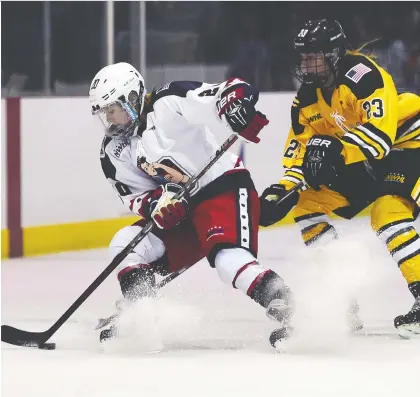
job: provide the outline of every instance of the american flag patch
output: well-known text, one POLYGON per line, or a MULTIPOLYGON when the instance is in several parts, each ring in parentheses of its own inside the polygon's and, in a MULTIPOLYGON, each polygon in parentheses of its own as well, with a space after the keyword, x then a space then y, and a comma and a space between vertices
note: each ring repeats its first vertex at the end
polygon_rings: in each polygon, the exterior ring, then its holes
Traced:
POLYGON ((361 63, 359 63, 350 69, 345 75, 347 77, 351 80, 356 83, 358 83, 363 76, 372 70, 372 69, 361 63))

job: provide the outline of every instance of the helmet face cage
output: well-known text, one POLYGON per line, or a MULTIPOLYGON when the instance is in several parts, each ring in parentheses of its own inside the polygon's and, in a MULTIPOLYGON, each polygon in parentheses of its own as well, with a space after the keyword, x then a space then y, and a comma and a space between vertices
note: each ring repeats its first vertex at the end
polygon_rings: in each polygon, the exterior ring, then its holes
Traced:
POLYGON ((329 53, 321 52, 299 52, 296 54, 295 65, 293 71, 293 73, 300 82, 307 84, 314 84, 318 86, 329 86, 333 84, 334 80, 333 76, 335 76, 338 70, 338 62, 341 57, 338 49, 334 49, 334 51, 329 53))
POLYGON ((93 114, 98 116, 104 127, 106 136, 111 137, 130 137, 136 134, 139 124, 139 117, 138 113, 140 108, 139 97, 135 91, 132 91, 129 95, 129 100, 125 101, 123 96, 117 101, 109 104, 93 112, 93 114))
POLYGON ((339 61, 345 52, 345 35, 340 24, 336 21, 320 20, 322 21, 308 21, 294 40, 294 46, 296 54, 295 62, 292 71, 296 78, 304 84, 311 84, 328 87, 333 85, 338 71, 338 65, 339 61))

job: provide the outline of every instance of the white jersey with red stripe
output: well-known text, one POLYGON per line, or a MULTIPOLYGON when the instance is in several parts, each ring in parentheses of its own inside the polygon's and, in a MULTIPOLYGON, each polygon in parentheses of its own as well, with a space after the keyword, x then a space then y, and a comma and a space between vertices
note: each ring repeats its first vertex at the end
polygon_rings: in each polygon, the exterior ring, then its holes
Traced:
MULTIPOLYGON (((147 107, 147 125, 143 132, 129 138, 104 138, 100 154, 102 168, 107 179, 113 186, 122 200, 134 213, 138 214, 139 198, 146 192, 154 189, 160 185, 170 182, 184 185, 190 177, 199 172, 220 146, 220 142, 233 132, 218 116, 218 110, 223 106, 221 94, 232 86, 248 84, 239 79, 231 79, 220 84, 209 84, 200 82, 182 81, 170 83, 151 93, 147 107)), ((225 173, 235 168, 244 168, 238 156, 227 152, 200 180, 193 190, 192 195, 225 173)))

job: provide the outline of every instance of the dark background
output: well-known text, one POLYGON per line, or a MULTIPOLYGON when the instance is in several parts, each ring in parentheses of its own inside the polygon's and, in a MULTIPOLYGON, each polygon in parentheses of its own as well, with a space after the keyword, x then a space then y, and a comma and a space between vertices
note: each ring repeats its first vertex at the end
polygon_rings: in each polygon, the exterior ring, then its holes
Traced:
MULTIPOLYGON (((291 48, 292 40, 306 19, 335 18, 341 23, 348 37, 350 45, 355 48, 368 41, 381 38, 367 48, 376 54, 378 61, 393 75, 398 89, 420 92, 420 6, 418 2, 190 2, 154 2, 146 2, 146 49, 147 68, 153 76, 158 76, 158 72, 172 66, 184 69, 188 79, 187 65, 204 70, 215 65, 223 66, 215 72, 218 81, 234 74, 255 84, 263 91, 295 90, 297 86, 290 72, 291 48)), ((106 64, 106 2, 50 2, 51 50, 50 85, 45 83, 44 32, 45 23, 43 2, 19 2, 1 2, 2 95, 56 95, 60 85, 62 94, 87 95, 85 90, 95 73, 106 64)), ((133 2, 115 2, 115 61, 128 61, 138 67, 138 61, 133 54, 133 49, 139 50, 138 19, 133 18, 133 2)), ((160 77, 150 77, 159 84, 172 79, 168 71, 160 77)))

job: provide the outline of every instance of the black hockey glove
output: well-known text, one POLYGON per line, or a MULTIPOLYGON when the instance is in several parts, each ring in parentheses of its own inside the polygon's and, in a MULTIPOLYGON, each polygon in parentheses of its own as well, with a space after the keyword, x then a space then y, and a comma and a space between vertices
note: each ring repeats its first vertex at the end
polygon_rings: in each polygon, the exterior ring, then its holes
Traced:
POLYGON ((282 199, 288 191, 286 190, 285 186, 278 184, 274 184, 267 188, 266 188, 260 198, 261 211, 259 225, 266 227, 272 225, 277 222, 284 218, 297 203, 299 198, 299 193, 295 192, 288 197, 283 200, 282 199), (271 195, 277 196, 277 199, 273 200, 268 200, 267 197, 271 195))
POLYGON ((231 106, 227 108, 225 115, 226 119, 233 131, 237 133, 246 141, 256 143, 260 143, 260 138, 257 136, 263 127, 269 123, 269 122, 265 115, 258 111, 245 99, 241 100, 240 99, 233 102, 231 106))
POLYGON ((249 142, 257 143, 261 140, 257 136, 263 127, 267 125, 269 122, 265 115, 255 109, 255 105, 259 96, 257 91, 247 84, 237 84, 224 90, 218 103, 219 113, 221 119, 223 115, 227 122, 234 132, 238 134, 240 137, 249 142))
POLYGON ((313 188, 319 189, 320 185, 330 185, 339 174, 345 163, 341 153, 343 146, 338 139, 324 135, 317 135, 310 138, 307 143, 303 161, 303 172, 306 183, 313 188))

